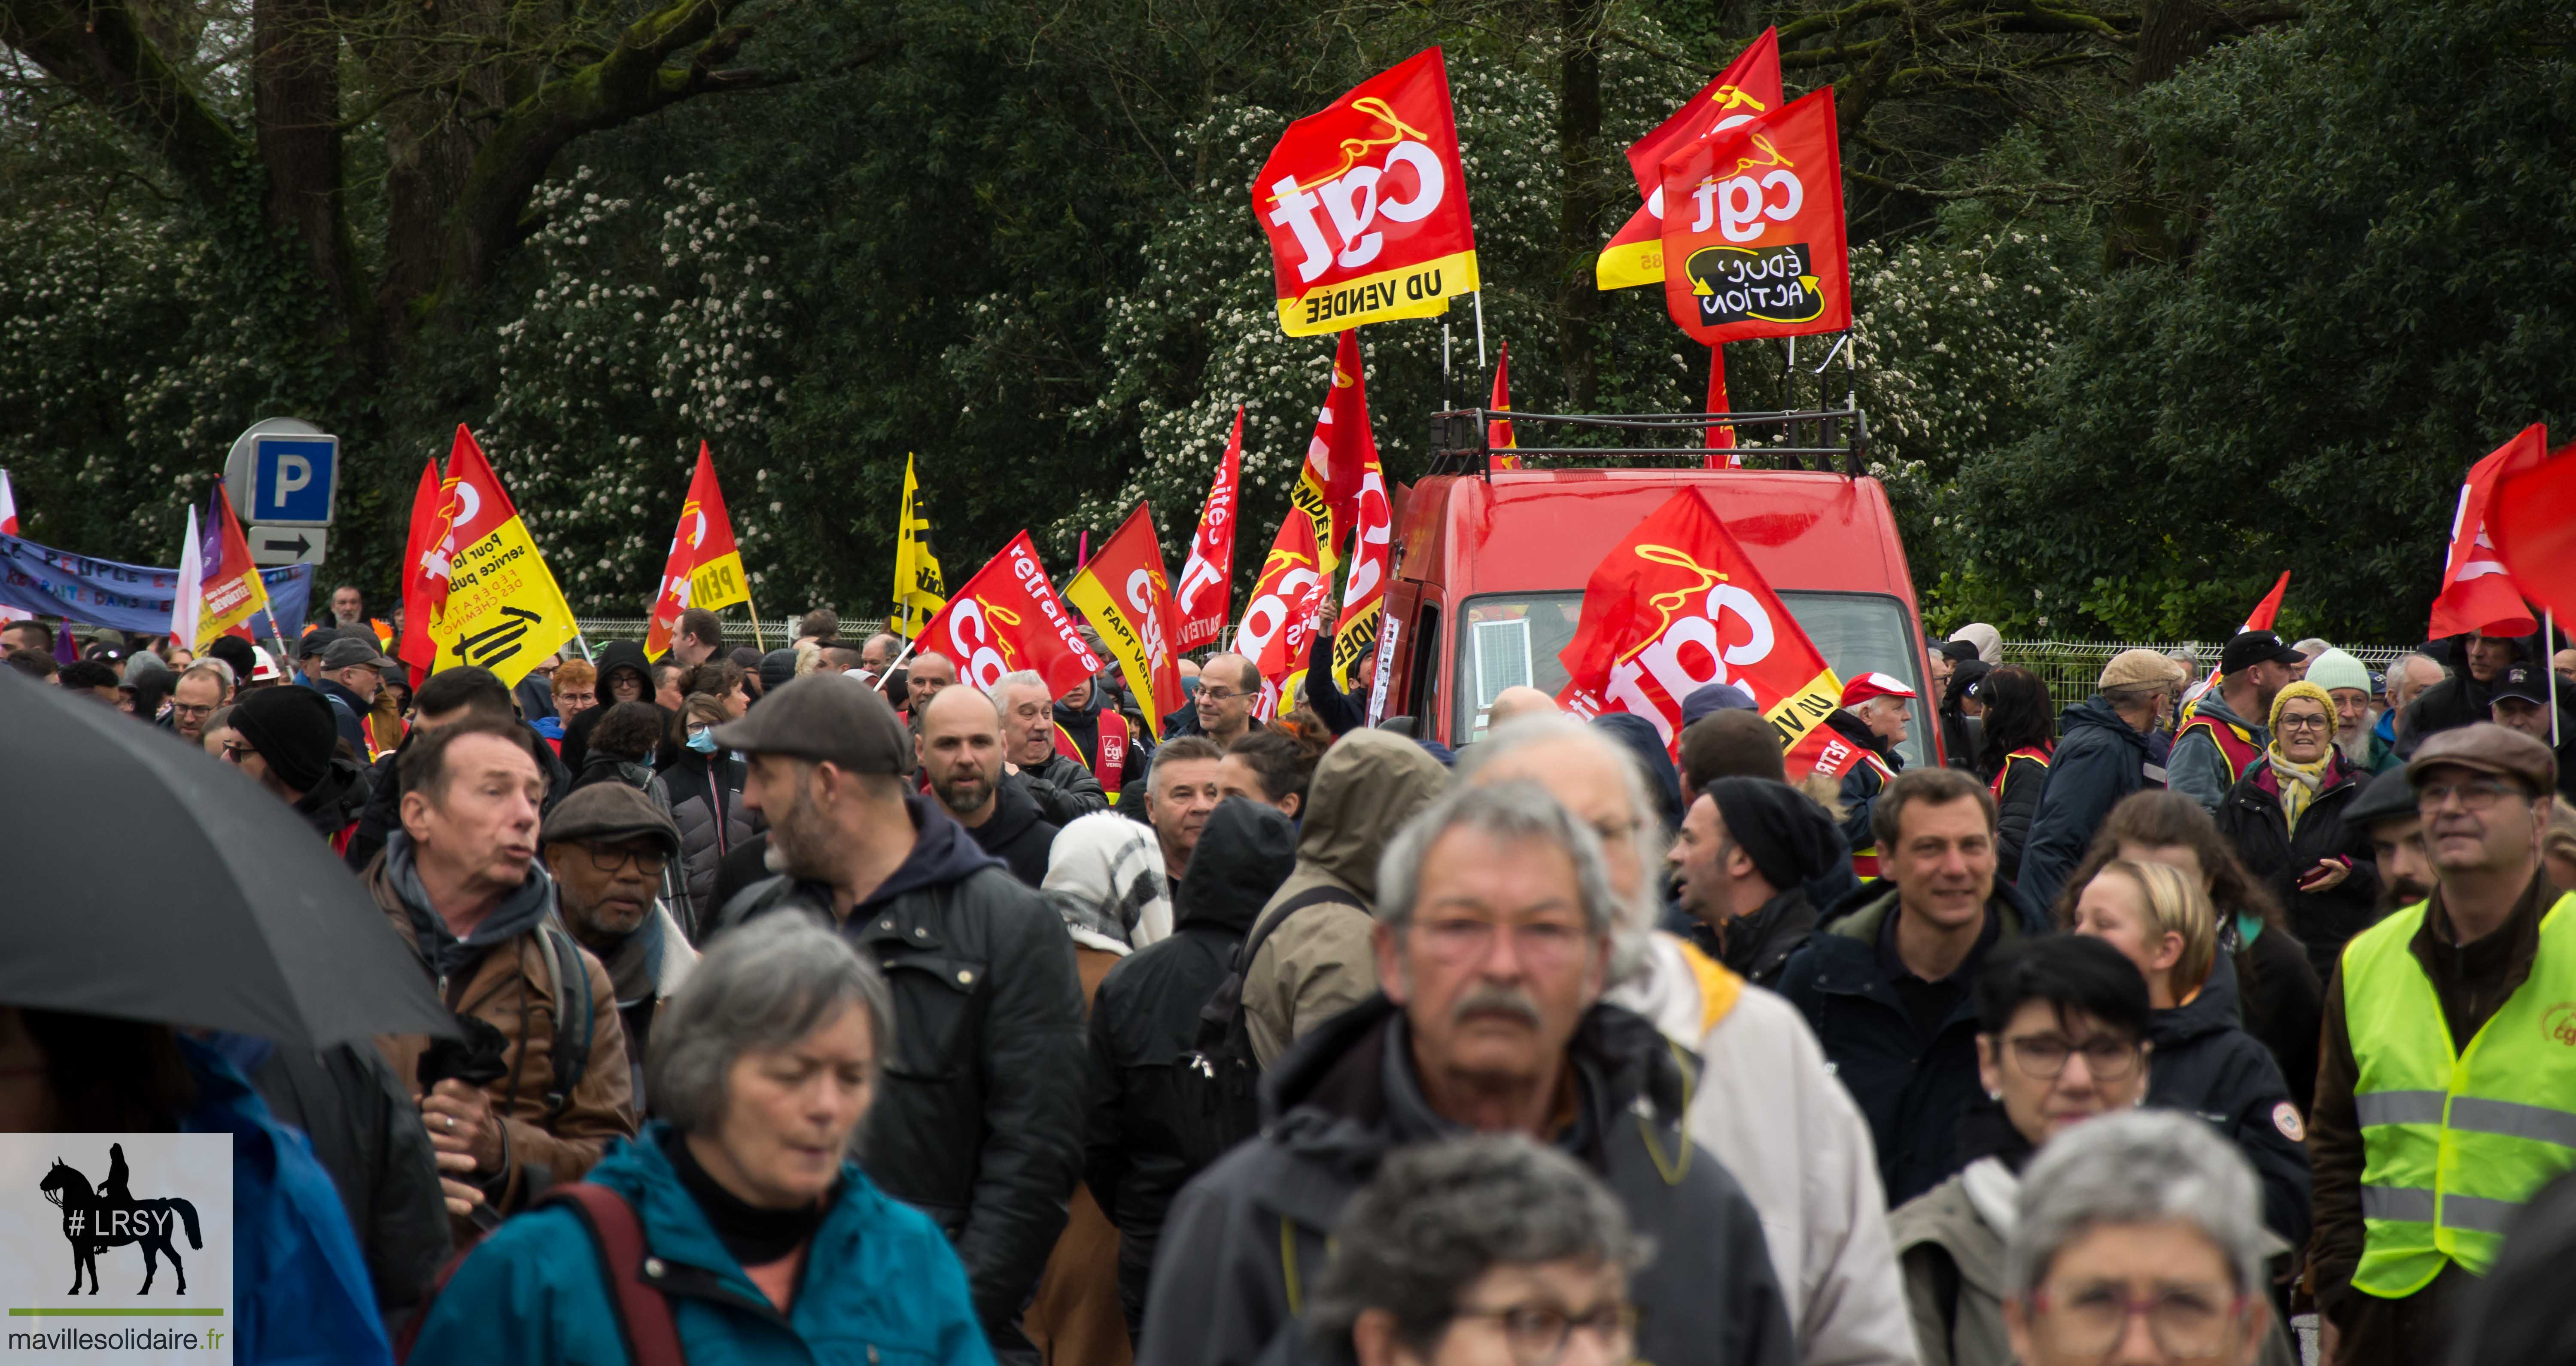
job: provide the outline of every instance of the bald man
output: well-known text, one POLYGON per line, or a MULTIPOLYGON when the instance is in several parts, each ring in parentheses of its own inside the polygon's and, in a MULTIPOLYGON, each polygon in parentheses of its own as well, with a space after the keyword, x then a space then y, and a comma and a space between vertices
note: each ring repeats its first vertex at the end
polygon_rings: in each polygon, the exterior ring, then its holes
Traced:
POLYGON ((1000 714, 990 699, 974 688, 941 688, 922 705, 916 743, 918 760, 942 809, 965 828, 983 850, 1006 863, 1016 877, 1033 888, 1042 884, 1057 826, 1044 820, 1014 767, 1006 762, 1000 714))
POLYGON ((1516 685, 1505 688, 1494 697, 1487 710, 1487 729, 1498 727, 1518 717, 1561 712, 1555 698, 1537 688, 1525 685, 1516 685))
POLYGON ((907 713, 919 714, 936 694, 957 682, 956 665, 945 656, 935 651, 922 651, 915 655, 909 665, 908 680, 907 713))

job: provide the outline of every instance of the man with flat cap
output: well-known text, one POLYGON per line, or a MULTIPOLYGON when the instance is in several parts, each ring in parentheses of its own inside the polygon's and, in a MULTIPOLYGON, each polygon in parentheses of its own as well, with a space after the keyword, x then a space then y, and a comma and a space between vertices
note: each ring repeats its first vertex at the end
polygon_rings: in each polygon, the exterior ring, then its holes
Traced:
POLYGON ((571 793, 546 816, 540 831, 542 855, 553 880, 557 910, 571 936, 607 969, 628 1040, 628 1057, 635 1074, 639 1110, 643 1107, 642 1063, 658 1006, 677 989, 698 957, 660 897, 663 868, 680 854, 681 839, 673 819, 647 794, 621 783, 595 783, 571 793))
POLYGON ((2122 651, 2107 662, 2091 698, 2066 710, 2060 722, 2060 736, 2022 852, 2018 887, 2035 905, 2052 905, 2114 805, 2137 791, 2166 786, 2166 770, 2150 735, 2180 689, 2181 666, 2163 655, 2141 648, 2122 651))
POLYGON ((1781 782, 1744 777, 1721 777, 1711 782, 1689 808, 1670 854, 1680 907, 1717 933, 1722 964, 1758 986, 1774 987, 1789 958, 1813 933, 1819 916, 1805 889, 1812 881, 1837 867, 1844 856, 1843 836, 1814 800, 1781 782))
POLYGON ((326 645, 312 667, 313 688, 330 702, 339 738, 349 741, 353 753, 363 762, 372 756, 362 721, 371 712, 384 669, 401 667, 383 655, 373 641, 362 633, 346 634, 326 645))
POLYGON ((2340 1366, 2441 1360, 2456 1337, 2467 1289, 2490 1269, 2506 1228, 2539 1188, 2576 1166, 2576 900, 2553 886, 2540 856, 2557 778, 2556 761, 2543 741, 2489 722, 2431 734, 2407 763, 2435 882, 2429 896, 2356 935, 2345 948, 2326 992, 2322 1052, 2310 1133, 2315 1227, 2310 1257, 2327 1361, 2340 1366))
POLYGON ((1087 1061, 1083 999, 1071 943, 1053 909, 907 780, 915 764, 912 738, 881 695, 837 676, 808 675, 781 686, 744 717, 716 729, 716 744, 747 756, 744 804, 769 820, 768 865, 780 875, 747 887, 718 911, 710 935, 762 914, 793 909, 835 925, 885 972, 900 1022, 865 1136, 863 1164, 881 1187, 936 1218, 959 1252, 982 1325, 1002 1360, 1036 1360, 1018 1321, 1065 1220, 1080 1168, 1087 1061))

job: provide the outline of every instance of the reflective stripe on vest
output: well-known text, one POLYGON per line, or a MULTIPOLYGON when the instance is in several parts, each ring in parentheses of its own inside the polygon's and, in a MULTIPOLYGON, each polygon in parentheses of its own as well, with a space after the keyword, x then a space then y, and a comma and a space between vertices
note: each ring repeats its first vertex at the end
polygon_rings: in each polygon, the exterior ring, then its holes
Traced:
POLYGON ((2014 760, 2027 760, 2037 765, 2044 772, 2050 765, 2054 749, 2032 746, 2017 749, 2011 752, 1991 783, 1990 792, 1999 799, 2002 797, 2006 779, 2012 774, 2014 760))
POLYGON ((2568 894, 2545 914, 2531 975, 2462 1049, 2454 1046, 2438 998, 2409 945, 2428 912, 2424 902, 2398 912, 2351 940, 2342 959, 2347 1023, 2356 1062, 2355 1109, 2365 1148, 2361 1190, 2366 1242, 2352 1285, 2381 1298, 2404 1298, 2422 1289, 2450 1262, 2484 1275, 2514 1214, 2547 1180, 2576 1167, 2576 916, 2568 894))
POLYGON ((2231 784, 2243 775, 2245 767, 2261 754, 2261 748, 2254 743, 2250 729, 2221 721, 2216 718, 2195 714, 2176 734, 2176 744, 2196 728, 2204 729, 2213 739, 2227 771, 2227 780, 2231 784))
POLYGON ((1118 791, 1123 781, 1125 764, 1130 753, 1131 733, 1122 714, 1104 707, 1098 716, 1096 739, 1099 758, 1096 764, 1086 760, 1078 744, 1060 723, 1054 726, 1054 747, 1057 753, 1091 769, 1102 784, 1107 800, 1114 805, 1118 800, 1118 791))
MULTIPOLYGON (((1853 851, 1851 856, 1854 873, 1859 880, 1865 882, 1879 880, 1879 853, 1873 837, 1868 844, 1853 851)), ((1870 767, 1879 775, 1881 792, 1897 776, 1896 772, 1874 753, 1864 750, 1860 762, 1870 767)))

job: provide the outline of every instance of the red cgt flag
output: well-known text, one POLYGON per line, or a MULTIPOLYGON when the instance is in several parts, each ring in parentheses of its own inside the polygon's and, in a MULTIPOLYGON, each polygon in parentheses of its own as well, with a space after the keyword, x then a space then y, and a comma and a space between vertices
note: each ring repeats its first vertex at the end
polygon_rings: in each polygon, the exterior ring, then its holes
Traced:
POLYGON ((948 599, 947 606, 928 623, 919 639, 922 649, 942 653, 955 665, 960 682, 988 691, 1007 673, 1033 669, 1046 680, 1050 693, 1060 696, 1097 674, 1105 665, 1080 638, 1073 618, 1051 584, 1024 530, 948 599))
POLYGON ((2497 554, 2517 588, 2550 611, 2561 626, 2576 620, 2576 442, 2556 450, 2545 460, 2518 468, 2498 481, 2486 524, 2497 554))
POLYGON ((1700 490, 1686 488, 1636 527, 1589 575, 1576 635, 1559 656, 1570 676, 1557 700, 1571 713, 1585 718, 1620 710, 1647 718, 1677 753, 1682 703, 1691 692, 1716 682, 1748 690, 1773 726, 1793 771, 1839 772, 1859 756, 1830 754, 1835 735, 1820 724, 1839 707, 1841 682, 1743 553, 1700 490))
POLYGON ((1189 704, 1171 643, 1174 607, 1149 504, 1141 503, 1091 558, 1085 562, 1067 583, 1063 595, 1097 631, 1133 694, 1152 703, 1145 713, 1146 725, 1159 743, 1162 719, 1189 704))
POLYGON ((1668 315, 1691 337, 1711 346, 1730 340, 1841 331, 1850 326, 1849 268, 1833 92, 1829 86, 1786 106, 1779 113, 1687 147, 1663 164, 1663 188, 1670 210, 1662 223, 1668 315))
POLYGON ((1314 335, 1392 319, 1445 313, 1448 297, 1479 288, 1474 238, 1442 50, 1434 47, 1355 87, 1325 110, 1292 123, 1274 147, 1251 190, 1255 214, 1270 242, 1275 268, 1278 317, 1288 335, 1314 335))
MULTIPOLYGON (((1488 422, 1489 467, 1493 469, 1522 469, 1521 457, 1515 455, 1504 455, 1499 452, 1517 447, 1516 433, 1512 423, 1506 417, 1488 422)), ((1508 341, 1500 343, 1488 407, 1491 412, 1506 415, 1511 409, 1508 374, 1508 341)))
POLYGON ((1643 202, 1595 259, 1596 288, 1605 290, 1654 284, 1663 281, 1663 192, 1660 175, 1663 162, 1697 141, 1727 132, 1780 109, 1784 102, 1776 29, 1766 29, 1729 67, 1653 131, 1630 146, 1627 156, 1643 202))
POLYGON ((1331 587, 1330 570, 1321 564, 1315 521, 1299 508, 1289 508, 1254 584, 1245 615, 1234 642, 1234 651, 1253 662, 1262 680, 1262 695, 1255 702, 1254 715, 1265 720, 1275 715, 1309 660, 1316 619, 1331 587))
POLYGON ((650 619, 644 647, 649 659, 659 659, 668 649, 681 612, 693 606, 711 609, 747 599, 739 553, 707 445, 703 442, 655 599, 648 613, 650 619))
POLYGON ((2505 481, 2541 466, 2546 456, 2546 433, 2543 424, 2533 424, 2473 466, 2463 482, 2440 591, 2431 608, 2428 637, 2436 639, 2473 632, 2506 636, 2528 635, 2539 627, 2516 584, 2516 580, 2490 539, 2489 524, 2497 509, 2496 492, 2505 481))
POLYGON ((1174 649, 1184 651, 1218 641, 1230 610, 1230 587, 1242 445, 1243 409, 1238 405, 1231 434, 1201 513, 1180 580, 1173 587, 1173 605, 1177 623, 1174 649))
POLYGON ((438 646, 430 631, 436 605, 443 602, 446 580, 443 558, 434 577, 430 565, 432 552, 438 549, 445 528, 441 514, 443 492, 436 460, 426 461, 412 506, 403 565, 401 598, 404 612, 404 627, 398 653, 400 659, 424 675, 434 667, 438 646))

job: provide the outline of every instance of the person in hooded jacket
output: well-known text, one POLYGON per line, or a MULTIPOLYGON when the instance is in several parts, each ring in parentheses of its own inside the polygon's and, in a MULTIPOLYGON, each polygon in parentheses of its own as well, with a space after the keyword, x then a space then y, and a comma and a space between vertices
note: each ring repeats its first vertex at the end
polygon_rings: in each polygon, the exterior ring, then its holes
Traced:
POLYGON ((312 690, 296 687, 259 689, 246 693, 228 716, 236 738, 224 748, 223 757, 285 801, 342 855, 346 855, 373 791, 368 774, 356 761, 336 751, 337 732, 329 702, 312 690))
POLYGON ((2019 886, 2033 903, 2052 903, 2110 811, 2123 798, 2146 787, 2164 785, 2161 765, 2149 741, 2178 687, 2180 665, 2149 649, 2124 650, 2106 663, 2093 697, 2066 710, 2060 722, 2059 738, 2021 856, 2019 886))
POLYGON ((1300 830, 1296 869, 1263 909, 1260 921, 1290 917, 1268 936, 1255 960, 1245 966, 1242 1001, 1256 1056, 1266 1070, 1296 1040, 1377 990, 1371 942, 1379 860, 1398 827, 1430 803, 1447 784, 1448 772, 1415 742, 1389 732, 1362 729, 1339 738, 1318 762, 1300 830))
POLYGON ((592 732, 617 703, 635 701, 654 702, 653 669, 640 644, 632 641, 610 641, 599 647, 592 661, 597 671, 596 689, 597 705, 566 723, 560 749, 561 760, 577 774, 586 760, 592 732))
POLYGON ((680 873, 688 892, 688 903, 701 918, 714 914, 717 873, 726 854, 756 833, 751 813, 740 802, 746 771, 745 760, 714 744, 713 728, 732 719, 723 700, 702 692, 687 697, 682 710, 682 734, 677 761, 657 773, 653 780, 681 835, 680 873))
POLYGON ((1131 1334, 1141 1330, 1159 1233, 1174 1197, 1199 1170, 1178 1140, 1192 1121, 1176 1109, 1185 1102, 1175 1076, 1197 1037, 1200 1010, 1231 970, 1232 959, 1262 907, 1294 868, 1297 827, 1273 808, 1239 797, 1223 802, 1210 817, 1179 889, 1171 936, 1120 960, 1102 981, 1088 1025, 1092 1078, 1086 1133, 1086 1182, 1119 1232, 1118 1289, 1131 1334))
POLYGON ((1601 1178, 1659 1254, 1633 1281, 1638 1360, 1717 1366, 1789 1366, 1798 1353, 1758 1214, 1732 1176, 1689 1136, 1683 1121, 1694 1064, 1647 1019, 1601 1000, 1621 910, 1598 836, 1537 783, 1503 781, 1462 787, 1408 822, 1384 855, 1382 918, 1373 926, 1371 950, 1388 989, 1310 1030, 1261 1080, 1262 1129, 1184 1187, 1162 1228, 1138 1346, 1138 1366, 1249 1366, 1298 1331, 1304 1287, 1328 1265, 1328 1241, 1349 1202, 1395 1149, 1468 1131, 1521 1133, 1559 1148, 1601 1178))
POLYGON ((2140 968, 2154 1015, 2148 1037, 2154 1049, 2145 1104, 2196 1114, 2239 1148, 2262 1180, 2266 1225, 2292 1246, 2304 1245, 2310 1229, 2310 1170, 2304 1144, 2304 1122, 2270 1053, 2238 1024, 2233 980, 2212 980, 2218 947, 2214 910, 2196 881, 2166 864, 2116 860, 2105 865, 2080 892, 2074 934, 2102 939, 2140 968))
POLYGON ((1937 719, 1945 764, 1973 772, 1981 770, 1984 748, 1985 704, 1979 685, 1995 667, 1973 657, 1956 663, 1946 684, 1941 689, 1937 719))
POLYGON ((1646 718, 1625 712, 1609 712, 1593 718, 1591 724, 1615 740, 1635 757, 1655 806, 1650 814, 1664 831, 1677 830, 1683 818, 1684 808, 1680 775, 1663 738, 1646 718))
POLYGON ((2315 684, 2299 681, 2284 687, 2273 703, 2268 748, 2231 790, 2215 816, 2219 830, 2231 839, 2247 867, 2268 886, 2286 909, 2290 931, 2304 944, 2320 979, 2330 975, 2346 941, 2376 921, 2379 882, 2367 829, 2346 821, 2343 814, 2372 776, 2346 763, 2334 746, 2335 716, 2329 696, 2315 684))

